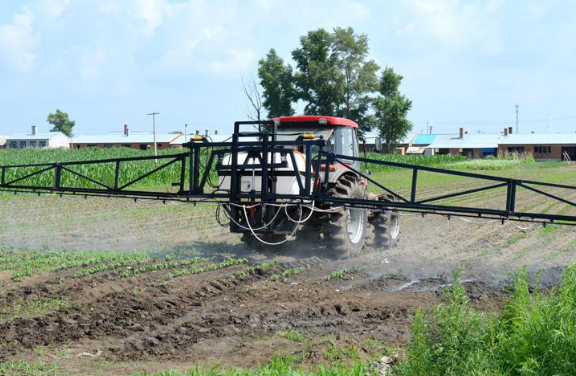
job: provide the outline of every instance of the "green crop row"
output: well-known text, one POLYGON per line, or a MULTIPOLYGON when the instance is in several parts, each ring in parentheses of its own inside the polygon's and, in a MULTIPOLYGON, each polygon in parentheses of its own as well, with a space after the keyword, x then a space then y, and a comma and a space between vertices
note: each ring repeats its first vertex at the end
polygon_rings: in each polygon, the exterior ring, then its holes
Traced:
POLYGON ((181 276, 189 275, 198 274, 210 271, 222 269, 228 267, 246 263, 248 260, 244 258, 237 259, 235 258, 231 258, 223 261, 219 263, 215 263, 200 267, 179 269, 172 272, 166 274, 165 279, 168 280, 181 276))
POLYGON ((299 274, 309 269, 309 267, 299 267, 297 268, 290 268, 285 270, 280 274, 275 274, 271 276, 271 280, 274 281, 281 281, 285 282, 286 281, 288 277, 299 274))
POLYGON ((345 269, 339 271, 335 271, 326 276, 326 281, 336 280, 339 279, 343 279, 346 275, 349 272, 345 269))
POLYGON ((167 261, 159 262, 143 266, 143 267, 127 269, 119 275, 124 278, 140 275, 139 274, 155 271, 178 268, 183 266, 195 264, 208 261, 208 258, 197 257, 179 261, 167 261))
POLYGON ((150 256, 140 253, 132 253, 128 254, 120 254, 114 259, 110 262, 96 265, 90 268, 86 269, 81 269, 75 272, 73 275, 74 278, 78 278, 94 274, 105 271, 112 270, 143 263, 148 262, 151 260, 150 256))
POLYGON ((78 267, 84 267, 95 264, 127 257, 125 254, 98 252, 63 252, 47 251, 43 252, 37 251, 28 251, 26 252, 15 250, 7 257, 1 259, 0 266, 0 270, 13 270, 11 280, 18 281, 26 277, 45 272, 67 269, 78 267))

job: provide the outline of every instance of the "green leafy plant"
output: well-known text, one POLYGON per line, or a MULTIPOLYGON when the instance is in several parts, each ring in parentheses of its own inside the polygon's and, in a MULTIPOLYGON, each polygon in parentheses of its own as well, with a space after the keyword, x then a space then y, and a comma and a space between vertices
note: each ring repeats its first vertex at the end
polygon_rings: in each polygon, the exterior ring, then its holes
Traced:
POLYGON ((342 269, 344 270, 336 271, 335 271, 326 276, 326 281, 329 281, 339 279, 343 279, 346 275, 348 273, 346 269, 342 269))

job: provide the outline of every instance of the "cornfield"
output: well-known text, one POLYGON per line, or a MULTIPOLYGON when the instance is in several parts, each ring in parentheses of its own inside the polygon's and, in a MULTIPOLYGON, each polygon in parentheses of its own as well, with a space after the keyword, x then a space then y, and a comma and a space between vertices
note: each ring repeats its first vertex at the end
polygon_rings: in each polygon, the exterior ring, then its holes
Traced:
MULTIPOLYGON (((0 166, 35 164, 47 164, 59 162, 82 161, 149 156, 154 156, 152 151, 143 151, 127 148, 114 148, 108 149, 86 148, 87 149, 67 150, 46 149, 42 150, 31 149, 17 150, 6 150, 0 151, 0 166)), ((181 163, 176 162, 142 180, 129 188, 170 188, 172 182, 180 181, 181 163)), ((101 182, 109 186, 114 186, 115 180, 115 162, 94 164, 66 166, 71 170, 101 182)), ((138 161, 122 162, 120 169, 120 186, 147 173, 171 160, 159 158, 157 163, 152 159, 138 161)), ((104 188, 69 171, 62 170, 61 181, 62 186, 78 188, 104 188)), ((15 184, 24 185, 45 186, 54 184, 54 170, 50 170, 22 180, 15 184)), ((42 170, 47 167, 37 166, 17 169, 7 168, 5 179, 9 182, 42 170)), ((183 153, 185 150, 163 150, 158 152, 160 156, 183 153)))
MULTIPOLYGON (((127 148, 113 148, 109 149, 87 148, 86 149, 66 150, 48 149, 0 150, 0 166, 35 164, 46 164, 59 162, 82 161, 149 156, 153 156, 153 151, 143 151, 127 148)), ((369 159, 444 168, 480 170, 495 170, 533 163, 533 158, 521 158, 510 156, 500 159, 478 160, 469 160, 464 156, 436 155, 432 156, 367 153, 369 159)), ((130 187, 136 189, 159 189, 166 191, 173 190, 172 183, 179 181, 181 172, 181 162, 176 162, 171 165, 154 173, 130 187)), ((115 162, 96 164, 68 166, 71 170, 99 181, 109 186, 114 186, 115 181, 115 162)), ((151 159, 138 161, 122 162, 119 182, 120 186, 141 176, 169 161, 165 159, 159 159, 157 164, 151 159)), ((68 171, 62 170, 62 186, 78 188, 103 188, 68 171)), ((19 181, 18 185, 46 186, 54 184, 54 169, 19 181)), ((6 169, 6 182, 12 181, 46 168, 39 166, 26 168, 6 169)), ((397 167, 374 164, 368 164, 368 169, 374 172, 383 172, 397 170, 397 167)), ((158 155, 163 156, 184 153, 187 149, 160 150, 158 155)), ((210 174, 215 182, 215 172, 210 174)), ((366 168, 362 163, 362 169, 366 168)))

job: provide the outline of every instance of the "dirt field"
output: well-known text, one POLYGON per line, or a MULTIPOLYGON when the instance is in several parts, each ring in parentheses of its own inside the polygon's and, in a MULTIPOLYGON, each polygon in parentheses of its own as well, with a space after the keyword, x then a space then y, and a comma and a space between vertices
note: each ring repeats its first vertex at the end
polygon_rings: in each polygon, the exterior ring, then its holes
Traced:
MULTIPOLYGON (((0 264, 0 361, 42 362, 59 367, 57 374, 125 375, 142 370, 186 369, 198 363, 252 366, 269 360, 274 354, 290 354, 306 365, 358 358, 365 359, 404 347, 410 339, 410 325, 415 311, 439 305, 442 291, 456 269, 463 265, 465 284, 475 305, 484 310, 498 310, 513 271, 524 265, 533 273, 541 269, 540 283, 552 285, 564 267, 575 260, 576 233, 558 228, 494 223, 472 224, 457 218, 402 216, 401 240, 396 248, 388 250, 368 250, 356 258, 342 261, 329 258, 329 250, 290 243, 269 254, 246 248, 237 237, 216 225, 212 208, 100 199, 17 196, 0 196, 0 244, 5 247, 0 264), (76 251, 142 252, 159 256, 123 264, 83 276, 80 272, 98 264, 83 265, 72 262, 52 268, 33 264, 22 279, 13 276, 23 266, 17 262, 10 268, 7 260, 28 260, 30 249, 76 251), (135 274, 133 270, 155 265, 135 274), (234 260, 233 265, 221 264, 226 260, 234 260)), ((565 205, 557 206, 525 194, 519 204, 552 212, 567 212, 565 205)), ((459 187, 461 182, 431 182, 422 194, 459 187)), ((489 205, 499 196, 479 195, 459 202, 466 205, 489 205)), ((576 169, 568 167, 551 170, 546 177, 569 176, 576 182, 576 169)), ((514 174, 542 175, 542 171, 507 171, 514 174)))

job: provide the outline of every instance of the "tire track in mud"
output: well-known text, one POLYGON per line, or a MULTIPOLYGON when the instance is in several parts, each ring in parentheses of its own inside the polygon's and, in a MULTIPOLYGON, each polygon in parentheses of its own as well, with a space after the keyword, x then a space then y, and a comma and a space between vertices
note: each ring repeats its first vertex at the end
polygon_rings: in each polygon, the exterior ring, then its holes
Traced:
POLYGON ((149 273, 155 274, 110 281, 110 273, 67 281, 63 286, 47 282, 42 283, 29 290, 13 295, 10 299, 30 293, 37 297, 67 296, 73 305, 68 309, 26 319, 18 318, 10 322, 0 323, 0 337, 10 344, 10 350, 0 350, 0 360, 24 349, 30 349, 40 345, 44 346, 88 339, 107 338, 109 343, 122 343, 109 348, 110 357, 130 358, 139 353, 159 355, 160 350, 156 348, 162 342, 167 353, 184 344, 190 345, 203 338, 214 338, 231 334, 225 325, 221 330, 215 322, 208 320, 209 330, 204 329, 200 322, 190 326, 190 319, 196 317, 194 311, 208 300, 216 296, 229 294, 231 290, 237 290, 258 280, 267 279, 274 273, 279 273, 291 267, 316 264, 317 260, 301 260, 295 263, 274 265, 263 270, 256 265, 236 266, 177 278, 164 283, 161 277, 166 273, 149 273))

